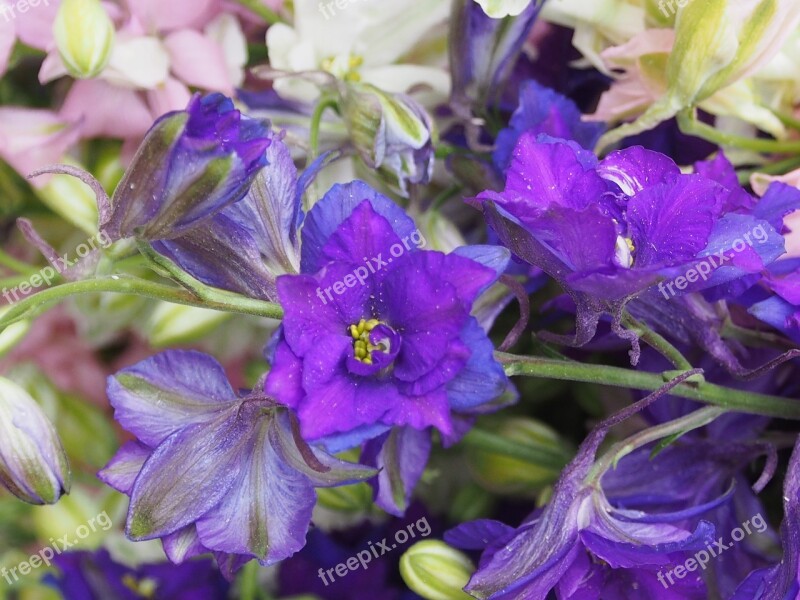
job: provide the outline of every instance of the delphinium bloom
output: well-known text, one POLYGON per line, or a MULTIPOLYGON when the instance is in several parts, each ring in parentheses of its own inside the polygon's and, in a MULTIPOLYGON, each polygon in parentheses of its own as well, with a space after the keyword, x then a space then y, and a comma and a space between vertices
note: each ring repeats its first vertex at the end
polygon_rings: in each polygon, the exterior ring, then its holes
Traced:
POLYGON ((427 461, 431 445, 431 429, 439 429, 446 443, 453 443, 469 425, 461 416, 482 412, 506 390, 507 379, 493 356, 494 347, 475 317, 470 314, 476 298, 499 278, 508 261, 508 251, 495 246, 462 247, 450 254, 421 249, 427 242, 411 220, 397 205, 359 181, 343 186, 334 186, 308 214, 302 228, 301 274, 280 276, 277 281, 278 297, 286 312, 278 340, 270 347, 271 369, 266 382, 266 393, 297 411, 303 435, 308 440, 322 440, 329 449, 343 449, 367 442, 361 460, 381 470, 376 493, 377 504, 393 514, 402 514, 427 461))
POLYGON ((185 110, 166 114, 154 124, 115 192, 110 213, 101 216, 101 227, 113 240, 134 235, 148 240, 175 236, 199 220, 206 218, 243 197, 260 169, 266 165, 266 149, 270 143, 269 130, 264 123, 241 115, 230 99, 220 94, 196 95, 185 110))
MULTIPOLYGON (((696 551, 707 548, 714 538, 714 525, 698 517, 728 498, 727 494, 703 504, 676 511, 646 512, 612 505, 598 478, 609 465, 598 471, 595 455, 610 426, 619 421, 616 416, 600 424, 586 439, 574 460, 565 468, 549 502, 543 510, 534 512, 522 525, 515 529, 494 521, 479 521, 462 525, 446 535, 448 543, 466 549, 485 549, 478 568, 465 589, 477 598, 496 600, 544 600, 554 588, 561 599, 624 598, 635 600, 647 598, 682 599, 703 599, 706 594, 701 576, 694 572, 665 586, 661 581, 666 575, 660 571, 681 563, 696 551), (681 524, 691 520, 695 522, 693 529, 681 524)), ((630 414, 635 406, 623 411, 630 414)), ((617 468, 623 468, 624 458, 617 468)))
MULTIPOLYGON (((489 223, 515 255, 540 268, 560 282, 578 306, 578 330, 574 342, 581 344, 592 338, 599 315, 604 311, 616 313, 632 298, 650 288, 657 289, 666 299, 716 286, 759 272, 785 252, 783 239, 778 230, 783 215, 772 204, 759 207, 737 186, 727 187, 699 173, 684 175, 670 158, 637 146, 614 152, 601 161, 570 141, 525 133, 520 137, 508 170, 504 192, 483 192, 478 198, 489 223)), ((800 206, 800 193, 782 197, 783 207, 800 206)))
POLYGON ((48 575, 44 581, 60 592, 65 600, 138 600, 145 597, 154 600, 223 600, 228 597, 230 586, 214 567, 213 562, 209 560, 190 561, 179 566, 174 566, 168 563, 142 565, 134 569, 114 561, 105 549, 93 553, 82 551, 56 555, 54 561, 59 573, 48 575))
POLYGON ((761 569, 751 572, 741 585, 731 600, 788 600, 797 597, 800 592, 800 439, 795 445, 788 467, 784 483, 783 500, 784 518, 781 528, 781 539, 783 556, 780 562, 769 568, 761 569))
POLYGON ((4 488, 22 500, 34 504, 55 504, 63 494, 69 492, 71 475, 66 455, 54 427, 41 408, 25 389, 9 379, 0 376, 0 488, 4 488))
POLYGON ((396 426, 408 425, 418 430, 433 426, 449 437, 455 434, 452 412, 471 410, 500 396, 506 384, 502 369, 492 356, 493 346, 470 312, 475 298, 498 278, 508 261, 508 252, 496 247, 466 247, 449 254, 418 249, 425 243, 413 222, 400 208, 359 181, 345 186, 335 186, 307 215, 302 232, 301 274, 280 277, 276 285, 285 316, 266 385, 267 392, 297 411, 303 434, 309 440, 348 433, 352 441, 367 439, 396 426))
POLYGON ((302 548, 316 498, 314 487, 345 484, 374 476, 374 470, 340 461, 321 451, 308 447, 298 434, 289 411, 258 392, 237 397, 220 366, 212 357, 193 351, 168 351, 121 371, 109 379, 108 394, 118 422, 138 438, 126 444, 100 474, 103 481, 131 497, 125 533, 134 541, 161 538, 167 555, 176 564, 201 553, 213 552, 224 574, 229 576, 252 558, 264 565, 275 563, 302 548))

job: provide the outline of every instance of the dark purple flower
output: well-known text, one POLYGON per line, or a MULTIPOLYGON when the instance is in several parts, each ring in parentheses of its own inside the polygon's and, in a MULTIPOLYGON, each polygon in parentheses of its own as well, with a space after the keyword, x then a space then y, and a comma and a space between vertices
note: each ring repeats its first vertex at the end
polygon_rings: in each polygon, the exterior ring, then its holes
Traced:
POLYGON ((299 269, 299 228, 302 217, 302 195, 309 181, 324 162, 319 160, 307 169, 300 178, 288 148, 277 135, 266 150, 267 166, 259 172, 244 198, 178 237, 153 243, 153 247, 194 277, 208 285, 260 299, 277 300, 275 280, 281 274, 296 273, 299 269))
POLYGON ((569 289, 603 301, 621 301, 667 279, 677 278, 659 285, 659 290, 669 297, 720 285, 749 273, 758 273, 784 252, 784 241, 766 216, 731 211, 742 206, 739 200, 730 200, 736 192, 699 174, 684 175, 668 157, 637 147, 615 152, 600 162, 590 153, 567 141, 524 134, 516 147, 503 193, 485 192, 479 196, 490 221, 506 244, 518 255, 549 273, 569 289), (677 280, 693 269, 694 277, 677 280))
POLYGON ((473 107, 483 109, 496 105, 512 72, 529 32, 543 4, 532 0, 519 16, 500 19, 490 18, 475 0, 456 0, 453 5, 450 27, 449 53, 453 77, 452 102, 458 114, 468 116, 473 107))
POLYGON ((128 567, 114 561, 105 549, 94 552, 72 552, 56 556, 54 562, 59 574, 46 576, 45 581, 60 592, 65 600, 139 600, 146 598, 153 600, 224 600, 228 597, 229 585, 210 560, 199 560, 189 561, 179 566, 175 566, 168 563, 143 565, 136 568, 128 567))
POLYGON ((783 556, 780 562, 769 568, 752 572, 741 585, 731 600, 794 600, 800 596, 800 436, 795 445, 785 478, 783 498, 784 518, 781 528, 781 540, 783 556))
POLYGON ((108 394, 118 422, 139 439, 126 444, 100 474, 103 481, 131 497, 126 532, 133 541, 161 538, 168 557, 176 564, 204 552, 213 552, 227 577, 254 557, 263 565, 274 563, 302 549, 315 500, 314 487, 339 485, 372 477, 375 470, 340 461, 319 450, 308 447, 301 439, 288 411, 258 393, 237 398, 220 365, 213 358, 194 351, 167 351, 117 373, 109 379, 108 394))
POLYGON ((550 502, 540 514, 535 513, 517 529, 490 522, 461 525, 445 537, 447 542, 466 549, 479 549, 487 545, 478 569, 465 589, 477 598, 497 600, 544 600, 551 589, 557 589, 560 599, 627 598, 634 600, 649 598, 705 598, 701 576, 691 574, 666 591, 659 579, 659 570, 683 562, 689 550, 698 550, 711 541, 714 529, 710 523, 701 520, 693 532, 672 523, 674 515, 654 515, 635 510, 613 507, 602 491, 584 483, 594 459, 585 446, 577 458, 563 473, 550 502), (621 589, 640 589, 641 595, 615 595, 621 589), (481 546, 480 540, 488 540, 490 544, 481 546))
POLYGON ((452 411, 469 411, 501 395, 507 383, 501 367, 493 358, 493 345, 470 312, 477 296, 496 280, 509 260, 505 249, 490 247, 467 247, 448 255, 417 249, 425 242, 411 219, 395 204, 358 181, 346 186, 336 186, 309 212, 303 228, 301 275, 279 277, 278 293, 286 314, 266 385, 268 394, 297 410, 304 438, 314 440, 333 435, 348 436, 334 446, 353 445, 382 433, 394 426, 410 426, 419 430, 433 426, 447 435, 453 434, 452 411))
POLYGON ((581 121, 581 112, 573 101, 555 91, 530 80, 524 83, 520 88, 518 106, 511 118, 508 127, 498 134, 493 157, 496 167, 502 171, 508 167, 514 150, 521 135, 526 132, 533 135, 544 134, 559 138, 573 140, 587 150, 593 149, 605 129, 605 124, 581 121))
POLYGON ((267 124, 242 116, 230 99, 218 93, 205 96, 195 95, 186 110, 165 114, 151 128, 114 194, 111 210, 101 223, 101 228, 113 239, 135 236, 147 240, 172 238, 243 197, 259 170, 267 164, 265 151, 271 142, 267 124))

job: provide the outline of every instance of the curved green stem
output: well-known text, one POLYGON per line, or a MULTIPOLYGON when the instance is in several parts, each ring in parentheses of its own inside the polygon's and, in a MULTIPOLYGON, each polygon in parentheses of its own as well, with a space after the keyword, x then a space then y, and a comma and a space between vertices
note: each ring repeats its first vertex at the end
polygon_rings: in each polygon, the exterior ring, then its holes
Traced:
POLYGON ((119 275, 113 275, 107 277, 67 283, 44 290, 30 296, 13 305, 0 319, 0 330, 53 304, 76 295, 105 292, 134 295, 179 304, 228 312, 280 319, 283 315, 283 309, 277 304, 225 293, 214 294, 203 300, 190 291, 139 278, 119 275))
MULTIPOLYGON (((640 390, 653 391, 662 387, 666 383, 663 375, 610 366, 586 364, 577 362, 537 357, 527 357, 497 352, 495 356, 504 367, 508 376, 525 376, 582 382, 640 390)), ((800 419, 800 401, 791 399, 729 388, 705 382, 694 383, 688 382, 680 384, 670 391, 670 395, 695 400, 699 402, 738 412, 791 419, 800 419)))
POLYGON ((762 153, 800 153, 800 141, 785 141, 751 138, 722 132, 697 120, 692 111, 683 111, 677 115, 677 121, 680 129, 684 134, 696 136, 721 146, 734 147, 762 153))
POLYGON ((649 443, 672 435, 681 434, 707 425, 726 412, 723 408, 715 407, 705 407, 677 419, 645 429, 615 444, 602 455, 595 463, 587 479, 587 483, 598 482, 606 471, 617 464, 622 458, 637 449, 649 443))
POLYGON ((338 101, 333 95, 323 95, 319 100, 315 108, 311 118, 309 141, 310 150, 308 155, 307 164, 311 164, 318 155, 319 147, 319 134, 322 117, 325 111, 329 108, 338 108, 338 101))

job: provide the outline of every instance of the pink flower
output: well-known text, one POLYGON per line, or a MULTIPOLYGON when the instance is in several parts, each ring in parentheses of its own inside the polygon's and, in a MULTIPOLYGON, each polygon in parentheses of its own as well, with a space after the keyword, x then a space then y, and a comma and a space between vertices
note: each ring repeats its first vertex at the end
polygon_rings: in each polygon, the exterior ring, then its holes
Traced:
MULTIPOLYGON (((61 116, 47 110, 12 107, 0 107, 0 156, 24 176, 38 169, 59 162, 70 147, 78 140, 80 133, 80 119, 61 116)), ((36 179, 36 185, 44 185, 47 178, 36 179)))
MULTIPOLYGON (((109 137, 120 138, 132 144, 137 144, 154 120, 166 112, 183 108, 191 96, 189 86, 231 95, 242 82, 247 59, 246 42, 237 18, 225 12, 222 0, 127 0, 127 12, 108 5, 109 13, 117 24, 117 35, 108 66, 96 79, 76 81, 66 96, 60 114, 65 119, 82 121, 80 138, 109 137)), ((40 81, 47 82, 67 74, 58 52, 51 47, 40 72, 40 81)))

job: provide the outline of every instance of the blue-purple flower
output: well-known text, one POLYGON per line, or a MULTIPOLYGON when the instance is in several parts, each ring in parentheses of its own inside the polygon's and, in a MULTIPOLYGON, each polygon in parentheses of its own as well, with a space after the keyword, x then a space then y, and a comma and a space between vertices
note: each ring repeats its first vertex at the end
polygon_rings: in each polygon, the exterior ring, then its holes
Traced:
POLYGON ((521 135, 525 133, 536 136, 543 133, 553 137, 574 141, 587 150, 593 149, 606 127, 602 123, 582 121, 580 110, 570 99, 549 88, 541 85, 534 80, 528 80, 520 86, 518 107, 511 116, 508 127, 502 130, 497 136, 493 158, 496 167, 503 173, 508 168, 514 150, 521 135))
MULTIPOLYGON (((699 174, 683 174, 670 158, 637 146, 613 153, 601 161, 572 142, 529 134, 521 135, 508 170, 505 191, 498 193, 487 191, 479 196, 490 223, 515 254, 548 272, 568 289, 602 301, 620 301, 666 280, 662 294, 674 296, 716 286, 751 273, 758 273, 785 252, 782 238, 766 215, 743 210, 739 186, 733 189, 699 174), (694 268, 694 278, 678 280, 694 268)), ((800 207, 797 196, 792 201, 800 207)))
MULTIPOLYGON (((547 506, 531 515, 516 529, 497 522, 484 520, 462 525, 448 533, 445 538, 451 545, 470 550, 484 550, 478 569, 465 589, 477 598, 496 600, 545 600, 553 589, 561 600, 586 600, 598 598, 626 598, 632 600, 659 598, 673 600, 706 598, 706 591, 700 573, 690 573, 666 585, 665 573, 697 551, 708 547, 714 539, 714 525, 697 517, 728 500, 730 492, 688 508, 648 512, 612 504, 596 474, 595 454, 608 428, 602 423, 583 443, 575 459, 564 471, 547 506)), ((641 476, 641 462, 633 460, 632 467, 641 476)))
POLYGON ((57 502, 61 496, 70 490, 71 474, 68 460, 55 428, 41 408, 25 389, 9 379, 0 376, 0 488, 4 488, 22 500, 34 504, 52 504, 57 502))
POLYGON ((301 275, 279 277, 276 285, 285 316, 266 385, 266 392, 297 411, 303 434, 309 440, 350 433, 352 444, 376 436, 394 426, 435 427, 448 436, 454 433, 452 412, 471 410, 501 395, 507 383, 502 369, 493 357, 493 346, 470 312, 476 297, 496 280, 507 264, 508 252, 500 248, 473 246, 448 254, 418 249, 425 242, 411 219, 393 203, 359 182, 335 187, 308 213, 302 232, 301 275))
POLYGON ((194 351, 166 351, 118 373, 109 380, 108 393, 117 421, 139 439, 127 443, 101 473, 102 480, 131 497, 126 528, 127 535, 134 540, 161 538, 168 557, 176 563, 205 552, 213 552, 224 573, 229 576, 252 558, 268 566, 302 549, 315 501, 314 487, 340 485, 372 477, 376 471, 341 461, 304 443, 288 410, 259 393, 240 397, 233 391, 220 365, 211 357, 194 351))
POLYGON ((152 126, 115 193, 109 214, 102 214, 101 228, 113 239, 135 236, 149 240, 173 237, 243 197, 260 169, 267 164, 265 151, 270 143, 269 127, 264 123, 241 115, 230 99, 220 94, 211 94, 206 96, 195 95, 186 110, 165 114, 152 126))
POLYGON ((230 587, 210 560, 189 561, 179 566, 174 566, 168 563, 143 565, 133 568, 114 561, 105 549, 93 553, 82 551, 57 555, 53 561, 59 573, 47 575, 45 582, 57 589, 65 600, 140 600, 145 597, 154 600, 226 600, 230 587))
POLYGON ((303 192, 323 161, 313 164, 299 177, 289 149, 278 134, 272 140, 265 154, 268 165, 258 173, 244 198, 182 234, 171 239, 159 240, 153 243, 154 249, 174 262, 191 275, 207 285, 239 293, 249 297, 268 300, 278 299, 274 281, 279 275, 296 272, 300 269, 299 228, 303 214, 301 208, 303 192))

